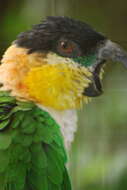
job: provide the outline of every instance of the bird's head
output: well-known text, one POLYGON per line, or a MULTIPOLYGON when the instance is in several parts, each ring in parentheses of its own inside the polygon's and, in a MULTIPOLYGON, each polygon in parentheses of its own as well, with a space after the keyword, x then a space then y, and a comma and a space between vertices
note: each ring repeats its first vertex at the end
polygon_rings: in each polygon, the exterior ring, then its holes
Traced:
POLYGON ((88 102, 89 98, 101 95, 103 93, 101 82, 104 64, 107 59, 111 59, 115 61, 122 61, 123 63, 127 63, 127 54, 117 45, 109 40, 103 35, 97 32, 88 25, 82 22, 66 17, 49 17, 40 24, 36 25, 30 30, 20 34, 9 49, 5 52, 0 69, 1 76, 0 80, 3 84, 4 89, 11 90, 14 95, 31 100, 35 102, 58 110, 73 109, 80 107, 83 101, 88 102))

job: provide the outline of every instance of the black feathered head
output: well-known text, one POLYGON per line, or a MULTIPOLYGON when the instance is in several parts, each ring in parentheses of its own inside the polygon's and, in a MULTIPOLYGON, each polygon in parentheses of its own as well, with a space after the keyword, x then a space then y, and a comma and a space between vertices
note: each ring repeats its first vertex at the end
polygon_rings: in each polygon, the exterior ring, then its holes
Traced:
POLYGON ((38 52, 50 52, 48 51, 54 52, 59 54, 63 54, 65 53, 59 51, 58 47, 60 42, 65 41, 65 43, 74 42, 77 46, 77 50, 79 50, 79 54, 68 54, 62 55, 68 57, 85 56, 90 53, 96 51, 97 45, 104 42, 106 39, 106 37, 92 29, 90 26, 83 22, 79 21, 66 17, 52 17, 50 16, 44 21, 40 24, 34 26, 31 30, 20 34, 16 42, 19 46, 24 47, 29 49, 29 53, 38 52))
MULTIPOLYGON (((15 51, 24 51, 25 49, 27 59, 24 61, 29 69, 25 69, 26 72, 24 78, 20 81, 20 85, 25 87, 26 90, 29 97, 42 104, 56 109, 69 109, 79 107, 82 101, 83 100, 88 101, 89 97, 99 96, 102 92, 102 87, 101 83, 102 75, 102 68, 104 64, 107 59, 111 59, 117 61, 127 62, 127 53, 114 43, 109 40, 103 35, 95 31, 92 27, 87 24, 83 22, 79 21, 66 17, 49 17, 41 23, 37 25, 33 26, 31 30, 21 33, 13 44, 18 50, 15 51)), ((18 53, 18 58, 16 62, 19 58, 20 53, 18 53)))

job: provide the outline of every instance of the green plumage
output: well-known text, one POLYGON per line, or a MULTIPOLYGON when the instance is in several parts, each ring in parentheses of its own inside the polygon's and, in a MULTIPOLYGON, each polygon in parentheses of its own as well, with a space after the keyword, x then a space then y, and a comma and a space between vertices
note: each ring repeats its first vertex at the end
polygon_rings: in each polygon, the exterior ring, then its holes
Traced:
POLYGON ((80 56, 72 59, 77 62, 83 66, 88 67, 92 65, 94 62, 95 64, 96 59, 97 59, 96 55, 92 54, 94 55, 84 56, 80 56))
POLYGON ((44 111, 39 108, 34 104, 30 102, 21 102, 10 96, 8 92, 0 92, 0 190, 71 190, 70 182, 65 164, 67 159, 59 126, 48 113, 44 111))

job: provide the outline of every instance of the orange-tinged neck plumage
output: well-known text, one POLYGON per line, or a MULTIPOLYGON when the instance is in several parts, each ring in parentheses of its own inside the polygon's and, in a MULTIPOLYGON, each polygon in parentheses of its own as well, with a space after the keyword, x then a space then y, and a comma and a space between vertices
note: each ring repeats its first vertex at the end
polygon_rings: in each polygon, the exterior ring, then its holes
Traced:
POLYGON ((50 60, 46 56, 46 54, 39 53, 27 54, 27 49, 17 47, 16 45, 12 45, 6 52, 2 60, 2 64, 0 67, 0 82, 4 84, 2 89, 7 90, 11 90, 12 95, 16 96, 17 98, 21 98, 34 101, 36 103, 49 107, 59 110, 74 109, 80 107, 83 101, 87 102, 89 98, 82 95, 83 90, 87 87, 90 81, 88 78, 91 76, 91 73, 85 68, 78 67, 77 65, 72 62, 68 63, 62 58, 57 59, 57 55, 50 56, 50 60), (53 63, 52 65, 52 61, 53 59, 53 63), (53 56, 52 60, 51 58, 53 56))
POLYGON ((3 62, 2 63, 0 67, 0 82, 4 84, 3 87, 4 90, 10 90, 12 91, 12 95, 23 98, 24 96, 24 98, 28 97, 26 85, 23 85, 22 81, 31 68, 46 64, 46 63, 44 60, 45 55, 43 54, 36 53, 32 54, 27 54, 27 49, 17 47, 16 45, 13 45, 9 47, 5 53, 1 62, 3 62))

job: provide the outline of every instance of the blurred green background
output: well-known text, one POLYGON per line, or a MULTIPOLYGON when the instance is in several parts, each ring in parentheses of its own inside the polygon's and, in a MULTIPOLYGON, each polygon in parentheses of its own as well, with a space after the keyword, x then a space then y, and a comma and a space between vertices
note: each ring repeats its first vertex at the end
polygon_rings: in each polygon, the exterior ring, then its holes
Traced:
MULTIPOLYGON (((125 70, 123 66, 118 63, 111 63, 110 61, 105 69, 105 74, 103 82, 104 90, 104 94, 100 97, 93 99, 93 101, 87 105, 85 105, 83 110, 79 112, 79 127, 70 154, 70 173, 72 177, 73 184, 73 190, 123 190, 127 189, 127 70, 125 70)), ((127 49, 127 0, 19 0, 1 0, 0 5, 0 53, 1 57, 5 50, 16 37, 18 33, 19 33, 30 28, 32 24, 39 23, 45 16, 52 15, 62 15, 69 16, 85 21, 103 33, 111 39, 127 49)))

